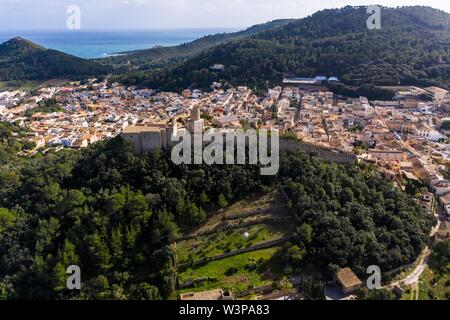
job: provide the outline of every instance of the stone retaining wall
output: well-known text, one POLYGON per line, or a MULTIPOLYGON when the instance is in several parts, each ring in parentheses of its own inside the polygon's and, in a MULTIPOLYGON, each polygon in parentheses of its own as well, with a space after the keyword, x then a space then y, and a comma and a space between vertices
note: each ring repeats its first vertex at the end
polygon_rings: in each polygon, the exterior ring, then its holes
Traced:
POLYGON ((245 253, 266 249, 278 246, 287 242, 293 238, 291 237, 287 237, 259 244, 246 248, 240 249, 230 252, 225 253, 214 257, 204 258, 191 263, 186 263, 178 265, 178 270, 181 271, 186 269, 190 267, 195 267, 214 261, 220 260, 245 253))
POLYGON ((336 148, 332 148, 326 147, 304 142, 300 142, 284 139, 280 139, 280 150, 287 151, 302 151, 308 153, 317 153, 317 155, 325 160, 330 162, 342 164, 355 162, 357 158, 355 154, 342 149, 336 148))

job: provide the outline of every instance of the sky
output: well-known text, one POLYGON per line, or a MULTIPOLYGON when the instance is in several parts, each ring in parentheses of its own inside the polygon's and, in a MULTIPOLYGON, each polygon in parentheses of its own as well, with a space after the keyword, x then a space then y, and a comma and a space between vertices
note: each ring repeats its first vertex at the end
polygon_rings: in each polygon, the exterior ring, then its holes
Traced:
POLYGON ((425 5, 441 9, 450 13, 450 0, 356 0, 208 0, 0 0, 0 31, 31 30, 65 30, 68 17, 67 8, 71 5, 78 5, 81 11, 81 30, 111 30, 205 28, 242 28, 280 18, 302 18, 322 9, 331 8, 338 8, 348 5, 363 5, 378 4, 392 7, 410 5, 425 5))

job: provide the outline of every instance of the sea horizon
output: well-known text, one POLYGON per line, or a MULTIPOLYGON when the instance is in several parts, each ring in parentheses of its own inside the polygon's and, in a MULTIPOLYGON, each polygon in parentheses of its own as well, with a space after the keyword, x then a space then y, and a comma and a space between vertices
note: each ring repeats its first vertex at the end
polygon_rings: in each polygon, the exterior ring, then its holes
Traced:
POLYGON ((11 30, 13 31, 0 30, 0 44, 14 37, 21 37, 36 43, 50 49, 56 50, 82 58, 90 59, 107 57, 130 51, 148 49, 159 46, 174 46, 195 40, 204 36, 220 33, 238 31, 238 28, 186 28, 180 29, 176 28, 170 29, 117 30, 79 30, 75 31, 67 30, 11 30))

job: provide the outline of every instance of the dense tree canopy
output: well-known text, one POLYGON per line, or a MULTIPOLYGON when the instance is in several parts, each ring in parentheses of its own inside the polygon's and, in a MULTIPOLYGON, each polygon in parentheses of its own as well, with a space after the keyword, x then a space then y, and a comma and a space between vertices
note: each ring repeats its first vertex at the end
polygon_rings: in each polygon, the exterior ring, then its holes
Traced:
POLYGON ((188 43, 184 43, 177 46, 161 47, 157 47, 125 53, 121 55, 99 59, 98 62, 108 65, 113 65, 116 72, 125 72, 131 69, 146 70, 155 69, 180 62, 185 60, 208 49, 218 45, 245 38, 260 32, 278 27, 286 24, 293 20, 285 19, 280 19, 253 26, 241 31, 229 33, 221 33, 212 35, 208 35, 188 43))
POLYGON ((351 86, 374 85, 434 85, 450 87, 450 67, 450 15, 445 12, 425 7, 382 8, 382 30, 369 30, 366 23, 368 16, 365 7, 347 7, 342 9, 324 10, 304 19, 297 20, 278 28, 270 29, 247 38, 219 45, 172 68, 167 68, 154 72, 138 72, 122 79, 126 84, 139 84, 167 90, 182 89, 194 84, 204 87, 209 86, 212 81, 224 80, 236 85, 246 84, 251 86, 264 87, 276 83, 281 83, 283 77, 291 75, 302 76, 337 76, 346 84, 351 86), (225 71, 217 72, 208 68, 217 62, 226 65, 225 71))
POLYGON ((111 68, 101 65, 95 62, 75 57, 55 50, 51 50, 44 48, 22 38, 14 38, 4 43, 0 44, 0 81, 23 80, 41 80, 57 78, 71 78, 76 79, 89 76, 106 74, 111 68))
POLYGON ((134 156, 130 145, 118 138, 97 145, 82 152, 64 151, 60 153, 37 157, 20 163, 9 183, 0 185, 0 261, 0 287, 9 298, 44 298, 129 299, 168 298, 174 294, 176 274, 176 254, 172 245, 180 228, 187 228, 205 221, 205 210, 214 206, 225 205, 230 201, 259 190, 263 183, 258 177, 258 169, 237 166, 221 167, 181 167, 173 165, 167 156, 159 152, 143 156, 134 156), (73 264, 81 266, 83 285, 81 292, 66 291, 65 283, 68 276, 65 272, 66 268, 73 264))
POLYGON ((446 240, 447 241, 439 241, 433 248, 432 252, 430 256, 429 264, 432 269, 442 273, 448 272, 450 267, 450 241, 446 240))
POLYGON ((368 166, 341 166, 327 164, 303 154, 294 154, 284 159, 281 165, 281 175, 285 177, 286 189, 294 211, 298 214, 301 224, 297 232, 297 243, 307 251, 307 258, 323 270, 335 271, 337 267, 352 266, 355 272, 363 275, 369 265, 377 265, 385 272, 413 261, 419 254, 428 238, 430 229, 435 221, 421 210, 415 200, 386 182, 368 166))
POLYGON ((33 298, 54 299, 73 298, 96 299, 150 299, 169 298, 175 291, 177 259, 173 244, 181 231, 204 222, 207 211, 224 207, 245 196, 284 185, 291 200, 292 208, 300 217, 295 239, 285 250, 284 262, 291 268, 301 267, 304 262, 315 265, 317 269, 325 273, 336 266, 350 266, 360 273, 368 264, 378 264, 384 270, 397 267, 414 259, 422 249, 432 222, 410 198, 381 179, 373 169, 364 166, 327 164, 315 156, 301 153, 283 154, 279 176, 261 176, 258 166, 218 165, 178 166, 173 164, 167 154, 158 152, 137 156, 132 153, 132 146, 119 137, 90 147, 80 152, 64 150, 56 154, 39 155, 27 160, 20 160, 13 156, 0 166, 1 178, 9 182, 0 186, 0 287, 0 295, 10 298, 33 298), (67 277, 66 268, 71 265, 80 265, 82 272, 82 288, 80 292, 67 290, 65 284, 67 277), (7 177, 5 167, 16 160, 12 177, 7 177))

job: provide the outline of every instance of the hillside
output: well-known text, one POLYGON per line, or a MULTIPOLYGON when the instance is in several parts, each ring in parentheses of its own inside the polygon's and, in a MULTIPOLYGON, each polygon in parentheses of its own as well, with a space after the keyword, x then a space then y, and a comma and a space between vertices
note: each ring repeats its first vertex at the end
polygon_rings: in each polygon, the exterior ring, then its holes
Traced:
POLYGON ((117 56, 100 59, 99 61, 105 64, 113 65, 117 68, 124 68, 125 70, 134 69, 144 70, 164 66, 168 64, 180 62, 201 52, 215 46, 248 37, 256 33, 282 26, 293 20, 283 19, 281 20, 275 20, 264 24, 256 25, 241 31, 230 33, 223 33, 205 36, 194 41, 176 46, 164 47, 157 47, 149 49, 128 52, 124 52, 117 56))
POLYGON ((19 37, 0 44, 0 81, 25 80, 43 80, 55 78, 77 78, 108 73, 109 67, 103 66, 95 62, 79 58, 54 50, 47 49, 22 38, 19 37))
POLYGON ((323 10, 303 19, 297 20, 280 27, 257 33, 248 38, 219 45, 171 68, 156 72, 136 73, 129 75, 122 80, 126 83, 142 85, 169 90, 179 90, 195 83, 202 87, 208 86, 212 81, 225 80, 235 84, 247 84, 251 86, 265 87, 270 83, 280 83, 286 75, 307 76, 323 75, 339 77, 346 85, 359 86, 364 84, 385 85, 407 84, 450 86, 450 14, 427 7, 382 8, 382 30, 369 30, 366 25, 368 15, 365 7, 346 7, 341 9, 323 10), (220 73, 209 70, 209 65, 220 63, 226 65, 226 70, 220 73))
MULTIPOLYGON (((368 165, 340 165, 328 163, 317 157, 299 152, 281 154, 280 173, 276 176, 262 177, 258 166, 208 165, 177 166, 170 159, 170 153, 156 152, 138 156, 133 154, 131 145, 119 137, 93 145, 79 153, 68 150, 20 160, 13 155, 0 162, 0 297, 4 299, 147 300, 175 298, 177 278, 186 290, 200 290, 228 286, 238 291, 275 282, 282 277, 296 275, 295 270, 315 270, 317 284, 341 267, 349 266, 362 277, 368 265, 377 264, 384 272, 412 262, 424 248, 433 222, 412 197, 393 187, 368 165), (67 289, 65 268, 70 265, 79 265, 83 273, 83 285, 81 291, 67 289), (278 186, 284 186, 289 201, 277 194, 278 186), (204 280, 194 287, 188 283, 199 278, 204 280), (299 217, 295 220, 288 207, 299 217)), ((0 149, 18 151, 27 147, 15 141, 13 132, 24 135, 18 128, 10 125, 0 126, 0 149)))

